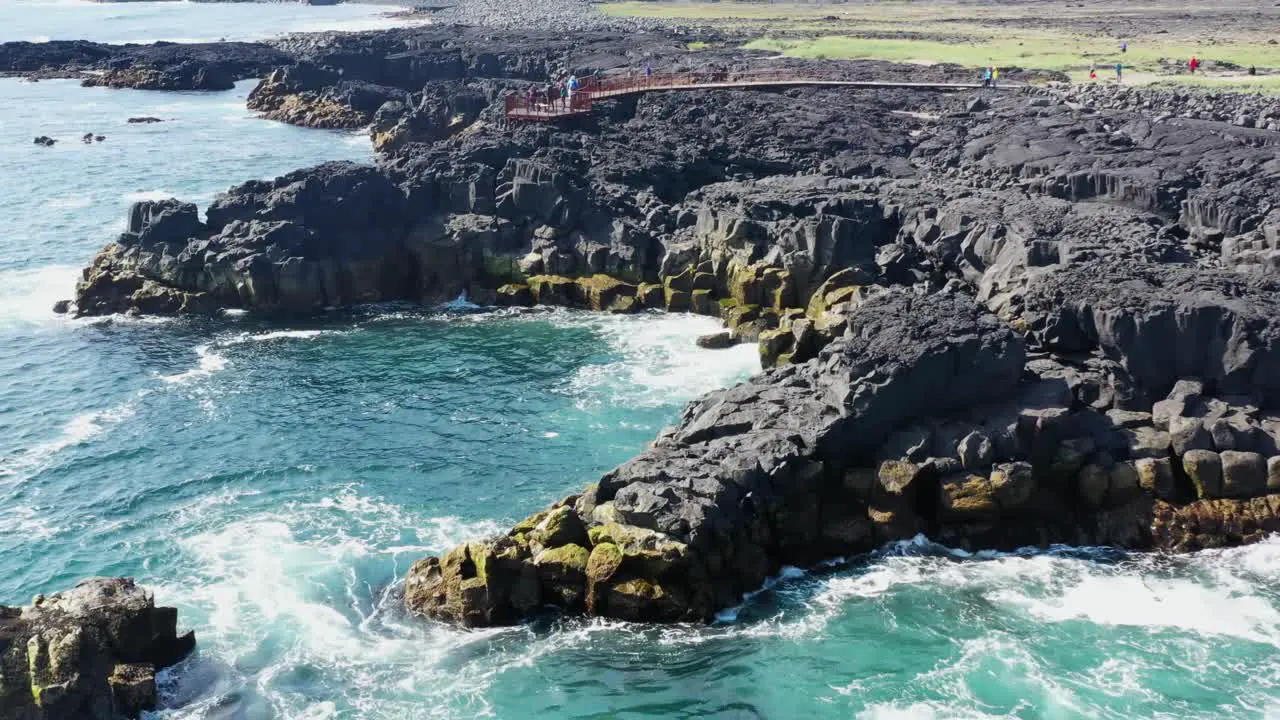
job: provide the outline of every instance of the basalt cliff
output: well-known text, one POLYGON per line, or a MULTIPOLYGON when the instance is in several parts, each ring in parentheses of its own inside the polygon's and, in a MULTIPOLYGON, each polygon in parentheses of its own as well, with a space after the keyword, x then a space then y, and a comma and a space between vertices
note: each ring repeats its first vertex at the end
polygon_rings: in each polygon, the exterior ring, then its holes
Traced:
POLYGON ((93 259, 69 308, 78 314, 259 312, 295 313, 366 302, 445 300, 462 294, 491 306, 561 305, 608 312, 687 311, 722 318, 733 342, 757 342, 767 371, 746 383, 701 397, 639 456, 503 534, 416 563, 405 580, 405 603, 412 612, 477 626, 515 622, 546 607, 631 620, 706 620, 788 564, 805 565, 918 535, 968 550, 1062 543, 1180 551, 1250 542, 1280 528, 1280 105, 1267 99, 1097 87, 1030 87, 946 94, 904 89, 793 88, 652 93, 600 103, 589 115, 553 125, 507 124, 501 99, 560 73, 626 73, 645 61, 664 69, 744 70, 768 66, 861 79, 968 80, 960 68, 786 61, 730 50, 689 53, 677 38, 596 33, 569 40, 419 30, 381 35, 377 44, 339 35, 295 49, 255 90, 250 104, 268 115, 307 126, 369 126, 380 155, 376 166, 333 163, 231 188, 204 210, 177 200, 137 204, 124 234, 93 259))

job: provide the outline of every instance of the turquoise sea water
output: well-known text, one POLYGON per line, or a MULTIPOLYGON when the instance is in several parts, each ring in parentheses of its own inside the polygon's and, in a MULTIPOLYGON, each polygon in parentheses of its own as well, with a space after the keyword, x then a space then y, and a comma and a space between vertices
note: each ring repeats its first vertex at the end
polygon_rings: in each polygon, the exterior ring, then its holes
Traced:
POLYGON ((92 2, 88 0, 0 0, 0 42, 10 41, 89 40, 108 43, 137 43, 158 41, 187 42, 207 42, 221 40, 257 40, 294 32, 316 32, 330 30, 354 31, 379 29, 405 23, 404 19, 387 16, 404 8, 363 4, 346 4, 314 7, 297 2, 255 3, 250 4, 209 2, 92 2))
POLYGON ((166 675, 164 720, 468 718, 1280 718, 1280 539, 1243 549, 1166 559, 1066 548, 1052 552, 964 557, 921 540, 815 572, 791 571, 713 626, 646 627, 599 621, 547 620, 516 628, 466 631, 404 617, 389 596, 415 558, 506 526, 638 452, 695 395, 756 371, 752 349, 698 351, 692 339, 715 324, 695 317, 488 312, 467 308, 366 308, 284 325, 235 316, 221 321, 67 320, 51 314, 52 301, 68 296, 78 268, 120 228, 132 200, 174 195, 202 202, 232 183, 330 159, 371 157, 364 135, 296 129, 255 119, 243 107, 247 84, 228 94, 169 94, 79 88, 75 83, 0 81, 0 603, 19 603, 95 574, 136 576, 198 632, 199 653, 166 675), (134 115, 164 116, 165 124, 127 126, 134 115), (30 143, 42 133, 62 140, 51 150, 30 143), (77 139, 90 130, 109 139, 86 147, 77 139))

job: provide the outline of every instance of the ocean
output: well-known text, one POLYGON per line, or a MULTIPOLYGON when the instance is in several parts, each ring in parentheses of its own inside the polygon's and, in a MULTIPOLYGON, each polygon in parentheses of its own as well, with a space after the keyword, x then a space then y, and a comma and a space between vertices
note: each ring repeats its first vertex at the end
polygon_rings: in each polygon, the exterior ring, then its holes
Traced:
MULTIPOLYGON (((334 159, 371 160, 367 134, 297 129, 255 118, 243 105, 252 81, 225 93, 163 93, 79 87, 74 81, 0 82, 0 603, 21 604, 92 575, 132 575, 198 633, 198 653, 163 675, 163 720, 467 718, 1280 718, 1280 538, 1247 548, 1168 558, 1082 547, 971 556, 919 539, 809 570, 789 569, 710 626, 649 626, 554 617, 512 628, 469 631, 403 616, 394 591, 414 560, 498 530, 582 486, 639 451, 696 396, 759 371, 754 347, 702 351, 693 342, 717 323, 688 315, 611 316, 569 311, 492 311, 460 301, 438 308, 383 306, 347 309, 285 324, 239 315, 216 320, 70 319, 51 313, 53 301, 69 297, 80 268, 120 230, 131 201, 174 196, 203 204, 232 184, 334 159), (156 125, 127 125, 139 114, 165 118, 156 125), (60 139, 51 150, 31 144, 37 134, 60 139), (86 131, 108 136, 103 143, 79 143, 86 131)), ((0 38, 73 37, 114 40, 185 37, 184 27, 235 40, 275 34, 286 16, 299 30, 384 20, 364 7, 315 8, 255 5, 20 3, 0 2, 0 38), (103 12, 131 18, 111 28, 103 12)))

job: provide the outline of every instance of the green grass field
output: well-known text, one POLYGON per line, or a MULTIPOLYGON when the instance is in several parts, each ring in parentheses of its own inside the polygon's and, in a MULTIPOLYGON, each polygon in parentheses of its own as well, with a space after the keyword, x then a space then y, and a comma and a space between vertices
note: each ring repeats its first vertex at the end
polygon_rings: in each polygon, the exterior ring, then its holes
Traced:
MULTIPOLYGON (((1160 82, 1252 92, 1276 92, 1280 82, 1280 45, 1266 28, 1249 28, 1233 32, 1195 32, 1215 19, 1213 8, 1178 8, 1173 20, 1164 19, 1164 29, 1130 39, 1128 53, 1120 53, 1119 40, 1101 33, 1050 29, 1042 20, 1046 11, 1086 26, 1100 11, 1069 3, 1050 9, 1042 5, 981 5, 883 0, 876 2, 817 5, 741 2, 688 3, 682 2, 624 2, 598 6, 605 14, 669 19, 718 27, 743 38, 742 47, 796 57, 823 59, 875 59, 900 62, 949 63, 976 68, 991 65, 1067 72, 1075 79, 1087 79, 1088 69, 1096 64, 1100 78, 1109 77, 1115 62, 1123 62, 1133 82, 1160 82), (1192 77, 1180 72, 1192 54, 1207 61, 1257 67, 1263 74, 1254 78, 1209 67, 1206 75, 1192 77)), ((1108 18, 1140 20, 1145 14, 1169 9, 1116 4, 1108 7, 1108 18)), ((704 43, 690 43, 690 49, 705 49, 704 43)))

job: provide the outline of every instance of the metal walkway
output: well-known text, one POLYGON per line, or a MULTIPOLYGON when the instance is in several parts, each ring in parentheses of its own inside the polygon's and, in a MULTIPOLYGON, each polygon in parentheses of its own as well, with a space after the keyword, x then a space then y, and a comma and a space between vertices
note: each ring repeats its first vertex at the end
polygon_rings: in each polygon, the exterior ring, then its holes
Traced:
POLYGON ((511 121, 549 121, 586 114, 596 101, 649 92, 670 91, 811 86, 825 87, 918 89, 943 92, 984 89, 981 83, 944 83, 865 81, 803 75, 793 72, 774 71, 770 72, 746 72, 656 73, 649 75, 630 75, 601 78, 589 77, 580 80, 580 89, 567 98, 560 98, 558 85, 549 92, 543 90, 517 95, 509 95, 506 99, 506 116, 511 121))

